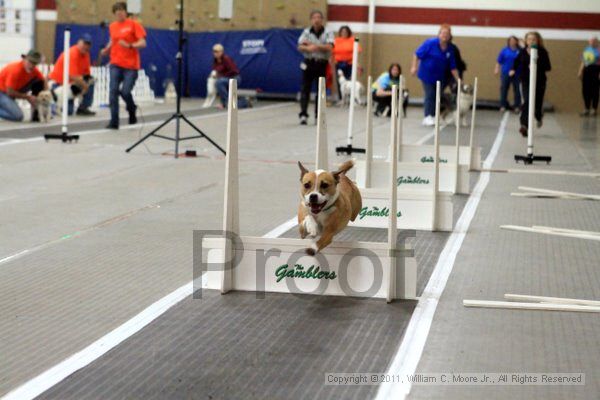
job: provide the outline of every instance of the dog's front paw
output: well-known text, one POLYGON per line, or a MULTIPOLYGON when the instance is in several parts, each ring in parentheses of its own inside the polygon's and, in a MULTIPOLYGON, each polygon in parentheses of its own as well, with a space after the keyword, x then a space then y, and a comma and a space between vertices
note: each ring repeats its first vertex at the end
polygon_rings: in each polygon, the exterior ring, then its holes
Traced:
POLYGON ((306 233, 306 236, 313 238, 317 237, 319 233, 318 229, 318 225, 316 221, 311 217, 307 217, 304 221, 304 225, 306 233))

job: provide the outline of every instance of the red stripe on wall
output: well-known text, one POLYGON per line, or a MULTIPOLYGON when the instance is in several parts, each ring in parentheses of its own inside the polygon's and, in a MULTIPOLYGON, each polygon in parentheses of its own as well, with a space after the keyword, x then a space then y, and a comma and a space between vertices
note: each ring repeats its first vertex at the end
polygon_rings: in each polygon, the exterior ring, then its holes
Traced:
POLYGON ((368 22, 368 7, 363 6, 339 5, 328 5, 328 20, 333 21, 363 22, 368 22))
POLYGON ((41 10, 55 10, 57 9, 56 4, 56 0, 36 0, 36 9, 41 10))
MULTIPOLYGON (((539 12, 526 11, 484 10, 462 9, 388 7, 376 7, 375 21, 379 23, 433 24, 447 23, 453 25, 503 27, 524 27, 562 29, 598 29, 600 25, 600 13, 539 12)), ((333 5, 328 8, 328 20, 335 21, 368 22, 368 6, 355 6, 333 5)))

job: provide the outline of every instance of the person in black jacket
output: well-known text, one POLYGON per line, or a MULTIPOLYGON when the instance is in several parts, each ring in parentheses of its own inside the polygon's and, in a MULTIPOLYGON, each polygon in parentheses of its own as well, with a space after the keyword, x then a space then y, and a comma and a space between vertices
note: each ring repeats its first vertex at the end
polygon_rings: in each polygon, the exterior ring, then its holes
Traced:
POLYGON ((537 46, 538 52, 537 68, 535 102, 535 113, 534 113, 538 129, 542 126, 544 96, 547 82, 546 73, 551 70, 551 65, 548 52, 543 45, 543 41, 541 36, 538 31, 528 32, 525 36, 525 41, 526 47, 522 49, 514 62, 513 69, 508 73, 511 77, 515 75, 516 71, 520 71, 523 98, 524 102, 521 112, 520 119, 521 127, 519 131, 526 138, 528 130, 529 89, 530 70, 529 72, 530 58, 530 54, 532 46, 537 46))

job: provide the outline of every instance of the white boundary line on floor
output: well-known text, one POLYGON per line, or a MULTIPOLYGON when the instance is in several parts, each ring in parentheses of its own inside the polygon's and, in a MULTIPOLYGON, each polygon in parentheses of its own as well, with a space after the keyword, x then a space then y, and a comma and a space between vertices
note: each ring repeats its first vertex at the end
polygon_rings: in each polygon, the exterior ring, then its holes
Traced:
MULTIPOLYGON (((20 400, 33 399, 59 383, 72 374, 85 367, 141 330, 174 306, 186 298, 193 295, 194 289, 203 285, 190 281, 154 303, 121 325, 75 354, 71 356, 3 396, 1 400, 20 400)), ((267 238, 273 238, 279 236, 296 225, 297 218, 295 217, 280 225, 263 236, 267 238)))
MULTIPOLYGON (((42 133, 38 136, 24 139, 10 139, 0 142, 0 147, 9 145, 33 142, 45 140, 42 133)), ((247 113, 255 111, 259 111, 285 107, 295 103, 288 102, 284 103, 276 104, 266 106, 240 110, 239 113, 247 113)), ((142 124, 140 123, 132 125, 123 126, 119 131, 114 131, 115 132, 126 130, 131 130, 158 125, 164 122, 162 119, 158 121, 153 121, 142 124)), ((226 109, 225 111, 203 115, 188 117, 191 120, 199 120, 228 115, 226 109)), ((114 132, 104 128, 100 128, 98 129, 88 130, 76 132, 70 132, 70 133, 82 136, 106 132, 114 132)))
MULTIPOLYGON (((417 145, 421 145, 425 144, 428 140, 432 139, 435 135, 435 127, 431 132, 426 135, 422 137, 413 144, 417 145)), ((446 123, 442 123, 440 127, 440 133, 448 124, 446 123)))
MULTIPOLYGON (((391 363, 387 373, 394 376, 404 377, 405 383, 390 383, 380 385, 377 395, 376 400, 390 399, 397 400, 405 399, 411 388, 411 384, 405 377, 414 374, 424 349, 438 303, 454 265, 457 256, 479 204, 481 198, 490 180, 490 172, 482 172, 476 185, 466 204, 454 229, 440 255, 426 287, 417 304, 398 350, 391 363)), ((510 113, 506 111, 503 117, 494 143, 483 165, 487 169, 491 168, 504 137, 510 113)))

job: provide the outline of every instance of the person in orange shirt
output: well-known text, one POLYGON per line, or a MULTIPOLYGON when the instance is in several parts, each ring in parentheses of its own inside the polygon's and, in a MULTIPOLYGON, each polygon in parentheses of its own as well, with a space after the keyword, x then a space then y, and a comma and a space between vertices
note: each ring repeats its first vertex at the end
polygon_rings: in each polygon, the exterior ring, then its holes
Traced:
MULTIPOLYGON (((69 79, 73 96, 77 96, 83 93, 83 98, 77 109, 77 115, 92 116, 96 114, 89 109, 93 103, 94 88, 93 79, 91 75, 91 68, 90 51, 92 44, 92 39, 90 34, 84 34, 69 51, 69 79)), ((64 61, 64 54, 61 54, 56 62, 52 71, 49 75, 50 79, 55 82, 53 89, 63 84, 64 61)), ((73 101, 70 99, 68 110, 70 116, 73 112, 73 101)))
MULTIPOLYGON (((355 39, 349 26, 345 25, 339 28, 338 35, 335 39, 332 55, 335 67, 335 77, 338 89, 338 94, 341 100, 341 92, 337 73, 338 69, 342 71, 344 76, 347 80, 351 80, 353 49, 355 39)), ((359 45, 359 52, 362 50, 359 45)))
POLYGON ((23 55, 22 60, 11 63, 5 66, 0 72, 0 118, 12 121, 22 121, 24 117, 23 112, 15 101, 17 99, 22 99, 26 100, 31 104, 32 110, 32 121, 39 121, 36 108, 36 95, 47 87, 45 79, 41 72, 35 66, 41 62, 41 54, 34 50, 30 50, 27 55, 23 55))
POLYGON ((137 123, 135 102, 131 93, 137 79, 140 66, 140 58, 139 49, 146 47, 146 32, 140 23, 130 18, 127 11, 127 4, 123 2, 118 2, 113 5, 112 10, 116 20, 109 26, 110 40, 107 46, 101 51, 102 55, 110 54, 110 76, 109 99, 111 115, 111 119, 106 129, 119 129, 119 94, 126 103, 126 108, 129 114, 129 124, 137 123))

